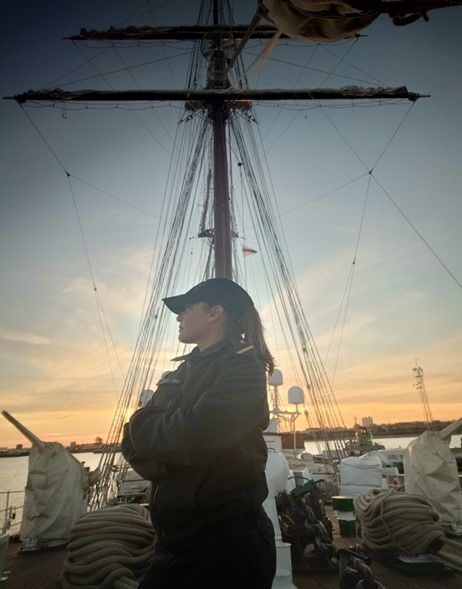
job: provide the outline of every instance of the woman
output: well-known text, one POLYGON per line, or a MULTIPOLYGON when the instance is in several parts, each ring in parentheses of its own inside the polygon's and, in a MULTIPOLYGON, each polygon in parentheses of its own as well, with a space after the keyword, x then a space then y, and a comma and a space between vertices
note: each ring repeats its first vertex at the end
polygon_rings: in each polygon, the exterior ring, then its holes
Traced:
POLYGON ((217 587, 270 589, 275 572, 275 548, 273 527, 262 507, 267 491, 265 469, 267 452, 262 433, 267 426, 269 416, 266 389, 266 372, 272 373, 274 362, 264 340, 260 318, 248 293, 232 280, 216 278, 198 284, 185 294, 163 299, 166 306, 177 315, 180 342, 197 344, 192 352, 176 360, 181 361, 179 367, 162 378, 149 404, 135 412, 125 428, 122 450, 126 459, 139 474, 152 481, 150 510, 157 537, 155 559, 140 587, 178 588, 217 587))

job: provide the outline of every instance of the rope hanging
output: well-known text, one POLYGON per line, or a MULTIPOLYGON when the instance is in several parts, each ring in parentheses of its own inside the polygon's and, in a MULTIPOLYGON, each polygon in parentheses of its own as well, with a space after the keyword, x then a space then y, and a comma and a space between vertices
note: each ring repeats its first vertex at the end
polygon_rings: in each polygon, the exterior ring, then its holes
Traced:
POLYGON ((413 555, 440 550, 445 535, 443 530, 438 524, 439 517, 430 504, 423 496, 390 490, 384 491, 373 490, 354 498, 354 504, 355 512, 360 522, 364 546, 375 553, 413 554, 413 555))
POLYGON ((89 589, 113 588, 118 589, 135 589, 138 585, 138 580, 149 566, 153 551, 154 532, 147 510, 142 506, 134 504, 110 507, 87 513, 79 518, 73 526, 61 577, 62 589, 74 589, 82 587, 89 589))

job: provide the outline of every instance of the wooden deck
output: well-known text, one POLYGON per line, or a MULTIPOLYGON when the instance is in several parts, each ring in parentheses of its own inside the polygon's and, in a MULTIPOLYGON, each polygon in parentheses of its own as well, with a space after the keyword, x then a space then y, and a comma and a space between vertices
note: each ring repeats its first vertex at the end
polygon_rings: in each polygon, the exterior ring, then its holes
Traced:
POLYGON ((7 579, 0 583, 0 589, 59 589, 61 586, 59 580, 63 563, 65 558, 66 549, 63 547, 36 552, 19 552, 20 542, 14 542, 9 545, 4 575, 7 579))
MULTIPOLYGON (((5 570, 8 579, 0 583, 0 589, 60 589, 59 579, 65 555, 65 548, 59 548, 33 553, 24 553, 19 551, 19 543, 10 543, 5 570)), ((371 568, 375 579, 387 589, 462 589, 462 573, 455 572, 452 576, 429 575, 419 576, 409 576, 385 563, 375 560, 371 568)), ((339 579, 337 573, 311 572, 302 576, 294 576, 294 585, 299 589, 339 589, 339 579)), ((359 542, 359 538, 342 538, 339 534, 336 520, 332 518, 334 526, 334 542, 339 547, 346 547, 359 542)), ((457 540, 458 547, 453 547, 444 550, 458 555, 462 559, 462 537, 457 540)))

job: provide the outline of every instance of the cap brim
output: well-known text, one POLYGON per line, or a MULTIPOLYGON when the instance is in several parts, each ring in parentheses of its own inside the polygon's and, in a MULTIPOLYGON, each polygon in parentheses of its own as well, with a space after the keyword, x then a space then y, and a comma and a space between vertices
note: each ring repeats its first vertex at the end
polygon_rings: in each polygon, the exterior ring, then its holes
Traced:
POLYGON ((162 300, 169 310, 178 315, 182 313, 186 307, 187 304, 190 304, 190 302, 184 294, 175 296, 164 298, 162 300))

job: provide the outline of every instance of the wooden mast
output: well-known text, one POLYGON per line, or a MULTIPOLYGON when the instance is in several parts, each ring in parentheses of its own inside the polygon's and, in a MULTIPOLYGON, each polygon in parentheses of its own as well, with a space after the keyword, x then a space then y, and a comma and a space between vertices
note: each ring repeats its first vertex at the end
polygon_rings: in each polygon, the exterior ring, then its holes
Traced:
MULTIPOLYGON (((220 100, 211 105, 208 110, 208 115, 212 123, 213 131, 213 167, 214 221, 213 238, 215 258, 215 277, 232 279, 233 275, 232 266, 232 248, 229 187, 228 180, 226 131, 228 108, 224 101, 220 100)), ((228 78, 228 63, 222 45, 222 40, 219 38, 211 43, 213 48, 209 58, 207 88, 215 90, 222 90, 230 86, 228 78)), ((213 25, 218 28, 220 24, 218 5, 218 0, 214 0, 213 7, 213 25)))
POLYGON ((213 129, 213 155, 214 227, 210 234, 213 238, 215 259, 215 277, 232 278, 232 239, 228 177, 227 134, 227 123, 230 110, 253 100, 334 100, 407 99, 414 101, 422 96, 404 88, 362 88, 352 87, 336 89, 317 88, 288 90, 266 89, 250 90, 246 88, 232 89, 228 77, 229 68, 234 62, 236 56, 229 60, 226 54, 225 41, 247 38, 269 38, 278 30, 271 26, 243 27, 220 22, 220 0, 212 0, 213 26, 175 27, 150 27, 123 29, 110 29, 106 31, 87 31, 83 28, 80 34, 69 38, 76 40, 154 39, 169 39, 196 40, 204 37, 209 44, 207 85, 205 89, 163 90, 98 91, 88 90, 64 91, 58 88, 51 90, 28 91, 22 94, 5 98, 14 99, 21 104, 28 101, 171 101, 197 102, 206 110, 213 129))

